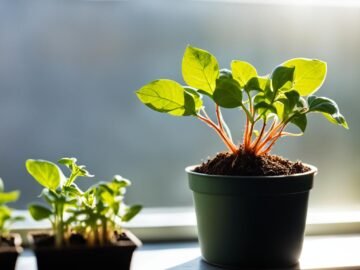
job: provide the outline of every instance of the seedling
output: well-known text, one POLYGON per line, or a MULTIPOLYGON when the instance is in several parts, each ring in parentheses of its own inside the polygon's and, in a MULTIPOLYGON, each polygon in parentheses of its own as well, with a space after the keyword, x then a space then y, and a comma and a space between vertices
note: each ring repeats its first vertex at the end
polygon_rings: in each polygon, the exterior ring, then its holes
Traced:
POLYGON ((175 116, 194 116, 212 128, 220 137, 230 152, 237 154, 242 148, 243 152, 258 155, 268 154, 279 138, 287 136, 299 136, 305 132, 307 124, 307 116, 311 113, 320 113, 332 123, 348 128, 348 124, 334 101, 328 98, 313 95, 322 85, 326 77, 327 67, 325 62, 313 59, 297 58, 286 61, 274 69, 270 74, 263 76, 258 75, 257 70, 248 62, 237 60, 231 61, 231 70, 225 69, 220 70, 216 57, 204 50, 190 46, 187 46, 182 62, 182 72, 183 78, 187 85, 183 86, 176 81, 165 79, 161 79, 153 81, 139 89, 136 93, 140 101, 153 110, 175 116), (242 144, 235 144, 230 131, 221 113, 221 108, 238 108, 245 113, 246 119, 242 144), (216 121, 210 118, 203 104, 203 96, 210 98, 215 104, 216 121), (297 126, 301 132, 297 134, 286 132, 285 128, 290 124, 297 126))
MULTIPOLYGON (((0 236, 3 237, 7 236, 10 230, 11 225, 16 222, 23 220, 23 217, 19 216, 14 216, 11 208, 10 208, 5 204, 17 201, 19 197, 20 193, 19 191, 15 190, 16 191, 6 192, 4 190, 4 184, 1 178, 0 179, 0 236)), ((0 240, 1 242, 1 237, 0 240)))
POLYGON ((71 172, 68 178, 66 178, 60 168, 54 163, 44 160, 34 160, 30 159, 26 161, 26 167, 28 171, 38 183, 44 187, 41 195, 50 207, 46 207, 38 204, 31 204, 29 207, 29 211, 32 217, 36 220, 40 220, 47 219, 51 222, 53 231, 55 236, 55 242, 57 247, 62 246, 67 236, 67 231, 69 224, 65 216, 65 211, 71 206, 76 206, 80 198, 81 191, 74 182, 78 176, 92 177, 83 165, 76 165, 76 158, 64 158, 59 160, 59 163, 68 167, 71 172))
POLYGON ((46 207, 38 204, 33 204, 29 206, 29 212, 35 220, 39 220, 48 219, 51 223, 55 238, 55 246, 60 247, 69 244, 69 239, 72 233, 80 233, 89 245, 103 245, 109 243, 115 231, 120 233, 122 222, 128 221, 133 217, 141 210, 141 206, 137 205, 130 207, 126 206, 123 202, 126 186, 130 185, 131 182, 116 175, 112 182, 101 182, 84 192, 75 184, 75 180, 79 177, 94 177, 86 169, 84 165, 77 165, 77 160, 74 158, 61 158, 58 163, 66 166, 70 171, 69 177, 65 177, 61 169, 55 164, 51 162, 43 160, 34 160, 30 159, 26 161, 26 167, 28 171, 44 188, 41 195, 50 207, 46 207))

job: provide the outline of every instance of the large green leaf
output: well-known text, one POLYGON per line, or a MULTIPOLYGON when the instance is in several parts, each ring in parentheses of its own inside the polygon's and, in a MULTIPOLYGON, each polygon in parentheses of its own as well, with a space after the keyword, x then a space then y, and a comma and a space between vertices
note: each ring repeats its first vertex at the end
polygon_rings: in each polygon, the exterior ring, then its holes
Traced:
POLYGON ((344 116, 340 113, 338 106, 334 100, 324 97, 319 97, 312 95, 307 98, 309 108, 309 112, 319 112, 323 114, 331 123, 340 125, 347 129, 348 129, 348 125, 346 121, 344 116))
POLYGON ((242 89, 243 88, 244 88, 251 78, 256 77, 257 77, 257 72, 255 68, 250 63, 243 61, 237 60, 233 60, 231 63, 232 74, 234 79, 238 81, 242 89))
POLYGON ((56 190, 61 184, 64 181, 65 177, 59 167, 55 164, 51 162, 44 160, 38 160, 28 159, 26 162, 26 166, 27 170, 39 184, 51 190, 56 190))
POLYGON ((184 55, 182 62, 182 73, 184 81, 190 86, 197 88, 202 90, 212 96, 216 86, 216 80, 219 75, 219 66, 217 60, 213 55, 206 51, 201 49, 190 46, 187 46, 184 55))
POLYGON ((11 202, 17 201, 20 195, 20 192, 16 190, 17 191, 5 192, 0 192, 0 204, 3 204, 11 202))
POLYGON ((294 88, 298 90, 301 96, 306 96, 311 94, 317 91, 322 85, 325 79, 327 71, 327 67, 326 62, 314 59, 298 58, 294 58, 296 59, 291 59, 283 63, 282 65, 288 67, 295 67, 294 84, 294 88))
POLYGON ((168 113, 174 116, 180 116, 195 115, 201 107, 199 101, 195 102, 194 96, 190 94, 178 83, 174 81, 165 79, 161 79, 152 82, 144 86, 136 92, 138 99, 150 108, 156 111, 164 113, 168 113))
POLYGON ((279 66, 272 72, 271 77, 273 90, 276 94, 279 91, 284 91, 289 90, 293 87, 294 71, 294 67, 289 67, 279 66))
POLYGON ((34 220, 38 221, 49 218, 52 214, 52 211, 49 209, 41 205, 36 204, 33 204, 29 205, 28 209, 30 213, 34 220))
POLYGON ((242 104, 242 92, 239 83, 235 80, 230 78, 224 77, 217 79, 216 86, 216 88, 213 95, 213 100, 214 98, 215 103, 222 107, 227 108, 233 108, 240 107, 242 104))

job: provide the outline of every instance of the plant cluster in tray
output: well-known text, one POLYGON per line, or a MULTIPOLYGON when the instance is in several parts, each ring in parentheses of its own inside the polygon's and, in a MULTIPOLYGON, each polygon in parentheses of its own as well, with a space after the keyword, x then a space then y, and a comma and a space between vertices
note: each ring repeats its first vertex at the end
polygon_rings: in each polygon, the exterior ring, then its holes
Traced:
POLYGON ((72 245, 84 244, 88 246, 105 246, 117 242, 122 232, 122 224, 132 219, 141 209, 140 205, 127 206, 124 202, 124 197, 127 187, 132 183, 116 174, 110 182, 99 182, 84 191, 80 189, 76 182, 79 177, 84 177, 89 178, 94 177, 88 171, 84 165, 78 165, 76 158, 61 158, 58 163, 67 167, 69 171, 69 175, 65 176, 59 166, 49 161, 43 160, 36 160, 30 159, 26 161, 26 167, 28 171, 39 184, 44 187, 40 195, 48 206, 40 204, 30 204, 29 211, 32 217, 36 220, 41 220, 48 219, 51 223, 54 236, 54 246, 61 247, 72 245))

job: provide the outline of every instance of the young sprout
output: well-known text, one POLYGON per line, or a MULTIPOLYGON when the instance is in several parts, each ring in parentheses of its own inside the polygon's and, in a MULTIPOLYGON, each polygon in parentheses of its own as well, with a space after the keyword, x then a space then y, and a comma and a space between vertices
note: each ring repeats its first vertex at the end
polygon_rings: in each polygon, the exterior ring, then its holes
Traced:
POLYGON ((242 150, 247 153, 258 155, 268 154, 279 138, 286 136, 297 136, 304 134, 307 124, 307 115, 311 113, 320 113, 333 124, 341 125, 348 130, 348 125, 335 102, 329 98, 312 95, 322 86, 326 76, 327 67, 325 62, 313 59, 297 58, 286 61, 277 67, 268 75, 260 76, 252 65, 244 61, 236 60, 231 61, 231 70, 220 69, 216 58, 207 51, 195 47, 187 46, 182 63, 182 74, 187 86, 183 86, 173 80, 161 79, 153 81, 139 89, 136 93, 140 101, 153 110, 163 113, 167 113, 173 116, 191 116, 195 117, 209 126, 217 133, 230 152, 235 154, 242 150), (229 129, 221 114, 221 108, 238 108, 244 112, 246 117, 242 145, 236 145, 233 140, 229 129), (211 119, 205 110, 203 103, 203 94, 215 103, 215 110, 216 120, 211 119), (302 133, 296 134, 286 132, 285 129, 291 123, 299 128, 302 133))
POLYGON ((51 222, 55 238, 55 245, 58 247, 64 246, 64 242, 67 238, 69 224, 64 213, 71 207, 77 206, 82 192, 78 186, 74 182, 79 176, 92 177, 92 175, 87 171, 83 165, 76 165, 76 158, 62 158, 58 163, 67 166, 70 170, 70 176, 66 178, 60 168, 55 164, 49 161, 43 160, 36 160, 30 159, 26 161, 26 168, 29 173, 38 183, 44 187, 41 195, 45 200, 49 207, 37 204, 31 204, 29 207, 29 211, 32 217, 37 221, 47 219, 51 222))
POLYGON ((14 216, 12 212, 12 209, 5 204, 17 201, 19 197, 20 193, 19 191, 15 190, 16 191, 6 192, 4 190, 4 184, 2 179, 0 177, 0 236, 6 236, 9 232, 11 225, 16 222, 19 221, 23 220, 24 218, 20 216, 14 216))

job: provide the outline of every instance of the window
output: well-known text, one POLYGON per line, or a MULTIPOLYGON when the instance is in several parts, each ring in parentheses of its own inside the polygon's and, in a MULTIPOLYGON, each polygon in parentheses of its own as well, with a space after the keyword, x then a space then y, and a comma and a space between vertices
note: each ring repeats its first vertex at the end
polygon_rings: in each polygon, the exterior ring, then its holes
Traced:
MULTIPOLYGON (((40 193, 39 188, 25 170, 24 163, 27 158, 42 158, 52 160, 65 156, 75 156, 100 179, 108 180, 117 172, 134 181, 128 195, 128 202, 140 202, 149 207, 190 206, 192 201, 184 170, 185 166, 198 163, 224 149, 218 138, 202 123, 190 118, 173 118, 150 111, 137 101, 134 91, 151 80, 163 77, 181 80, 181 59, 184 48, 189 43, 207 49, 217 55, 222 66, 226 66, 234 56, 254 63, 261 74, 290 57, 321 58, 328 62, 328 78, 318 94, 335 98, 351 126, 349 132, 334 126, 317 116, 312 116, 306 135, 298 138, 283 139, 272 152, 294 160, 299 159, 318 166, 319 171, 312 194, 310 208, 315 209, 351 208, 360 209, 359 161, 360 157, 359 93, 358 81, 360 66, 360 17, 358 8, 325 6, 255 5, 238 2, 172 1, 130 1, 110 2, 64 1, 43 3, 26 2, 18 3, 3 2, 0 9, 0 121, 1 129, 0 172, 9 189, 19 188, 23 193, 16 207, 23 208, 40 193)), ((230 124, 239 133, 243 124, 237 114, 225 112, 230 124)), ((93 181, 79 180, 83 186, 91 185, 93 181)))

